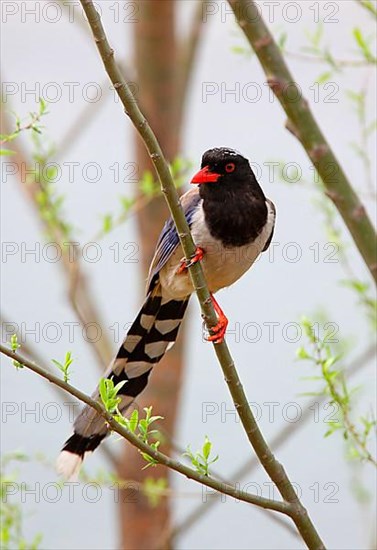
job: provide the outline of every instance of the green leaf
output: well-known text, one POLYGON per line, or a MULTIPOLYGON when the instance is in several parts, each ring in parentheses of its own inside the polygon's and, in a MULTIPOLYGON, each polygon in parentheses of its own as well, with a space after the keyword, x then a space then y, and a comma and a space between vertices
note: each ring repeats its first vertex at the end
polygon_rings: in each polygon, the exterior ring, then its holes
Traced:
POLYGON ((231 50, 234 54, 243 55, 247 53, 248 53, 247 49, 243 47, 239 46, 233 46, 232 45, 231 50))
POLYGON ((205 437, 205 441, 202 448, 202 452, 205 459, 208 460, 211 451, 212 445, 207 436, 205 437))
MULTIPOLYGON (((114 388, 113 386, 112 392, 113 390, 113 395, 115 396, 119 393, 120 389, 124 386, 127 381, 128 380, 126 380, 119 382, 114 388)), ((112 383, 112 380, 111 381, 112 383)))
POLYGON ((64 381, 67 383, 69 380, 70 375, 69 370, 69 368, 73 361, 73 359, 70 351, 67 351, 65 357, 64 364, 63 364, 58 361, 54 359, 52 359, 52 361, 58 368, 63 374, 64 381))
MULTIPOLYGON (((324 368, 327 370, 331 368, 337 361, 338 358, 336 356, 332 356, 325 360, 324 364, 324 368)), ((335 374, 338 374, 336 371, 335 374)))
POLYGON ((177 175, 183 168, 184 164, 183 159, 180 157, 178 156, 174 158, 170 165, 171 171, 173 176, 177 175))
POLYGON ((319 84, 322 84, 326 82, 332 77, 333 73, 334 72, 328 71, 327 72, 321 73, 317 79, 316 79, 319 84))
POLYGON ((111 231, 113 227, 113 219, 112 214, 106 214, 103 216, 102 225, 102 230, 104 234, 105 234, 111 231))
POLYGON ((305 349, 304 347, 299 347, 296 351, 296 357, 303 360, 311 359, 311 357, 305 349))
POLYGON ((148 499, 150 506, 153 508, 157 507, 160 501, 168 486, 166 478, 161 478, 155 479, 147 476, 143 483, 143 491, 145 495, 148 499))
POLYGON ((370 12, 370 14, 376 18, 377 18, 377 8, 374 1, 372 0, 359 0, 360 5, 370 12))
POLYGON ((353 35, 365 59, 370 62, 376 62, 376 58, 373 55, 370 49, 370 47, 363 35, 361 30, 358 28, 354 28, 353 31, 353 35))
POLYGON ((101 399, 104 405, 106 406, 108 396, 107 395, 107 389, 106 380, 108 379, 102 378, 101 378, 99 382, 99 391, 101 399))
POLYGON ((131 432, 134 433, 138 425, 139 416, 138 411, 137 409, 134 409, 130 418, 129 419, 128 427, 131 432))
POLYGON ((46 167, 44 171, 44 176, 48 183, 49 182, 54 182, 57 177, 58 173, 58 171, 56 167, 54 166, 48 166, 50 167, 46 167))
POLYGON ((18 340, 17 334, 13 333, 15 334, 11 335, 10 343, 12 351, 16 352, 20 347, 20 343, 19 345, 18 340))
POLYGON ((348 279, 343 281, 342 280, 342 284, 351 288, 361 294, 365 293, 369 288, 369 284, 365 282, 358 280, 352 279, 348 279))
POLYGON ((151 416, 149 419, 149 425, 158 420, 160 420, 164 418, 161 416, 151 416))
POLYGON ((41 116, 45 114, 46 112, 47 105, 45 101, 41 96, 39 99, 39 115, 41 116))
POLYGON ((0 149, 0 156, 10 156, 15 154, 15 151, 7 149, 0 149))
MULTIPOLYGON (((15 352, 21 347, 19 343, 18 344, 18 339, 17 334, 12 334, 10 340, 10 346, 12 351, 15 352)), ((20 369, 24 368, 23 365, 16 360, 12 360, 12 363, 14 367, 16 367, 17 370, 20 369)))
POLYGON ((191 450, 190 446, 188 444, 186 451, 183 455, 188 457, 192 465, 198 473, 203 474, 201 475, 209 476, 209 466, 218 460, 218 455, 210 461, 209 459, 212 447, 212 444, 206 435, 202 449, 202 453, 198 452, 194 454, 191 450))
POLYGON ((284 50, 285 44, 286 46, 287 38, 288 36, 286 32, 282 32, 278 39, 278 44, 280 49, 283 50, 284 50))
POLYGON ((148 196, 151 196, 155 194, 158 187, 156 184, 151 171, 147 170, 148 171, 145 171, 139 185, 143 193, 148 196))
POLYGON ((122 207, 122 208, 126 214, 131 208, 132 208, 135 203, 135 199, 124 196, 120 196, 119 199, 121 203, 122 207))

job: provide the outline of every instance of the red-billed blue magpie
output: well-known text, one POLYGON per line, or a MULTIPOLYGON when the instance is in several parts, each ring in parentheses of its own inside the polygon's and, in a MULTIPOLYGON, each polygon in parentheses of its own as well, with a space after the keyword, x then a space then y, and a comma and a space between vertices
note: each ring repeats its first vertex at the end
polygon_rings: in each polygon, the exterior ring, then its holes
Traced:
MULTIPOLYGON (((180 199, 197 248, 195 256, 190 261, 201 261, 219 323, 212 330, 208 339, 217 343, 223 341, 228 321, 213 296, 215 292, 234 283, 249 269, 261 252, 267 250, 273 235, 275 219, 275 208, 272 202, 266 198, 258 183, 247 159, 232 149, 224 148, 214 148, 204 153, 200 170, 191 180, 197 187, 185 193, 180 199)), ((152 369, 175 342, 193 288, 188 272, 189 262, 182 258, 183 254, 173 220, 169 219, 162 230, 151 265, 148 278, 146 300, 104 376, 113 380, 114 384, 125 381, 118 394, 121 398, 119 409, 124 413, 146 386, 152 369)), ((74 422, 74 433, 66 442, 58 460, 58 471, 68 478, 77 473, 85 454, 96 449, 109 431, 104 419, 90 407, 86 406, 74 422)), ((92 396, 99 400, 98 388, 92 396)))

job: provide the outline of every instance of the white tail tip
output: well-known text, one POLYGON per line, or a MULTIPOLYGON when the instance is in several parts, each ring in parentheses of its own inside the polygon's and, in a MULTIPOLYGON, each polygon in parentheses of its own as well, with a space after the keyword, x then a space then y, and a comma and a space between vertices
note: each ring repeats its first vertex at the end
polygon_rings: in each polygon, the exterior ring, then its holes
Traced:
POLYGON ((59 455, 56 462, 56 469, 57 473, 63 477, 68 481, 75 481, 77 480, 80 468, 83 461, 82 457, 74 453, 69 452, 64 450, 59 455))

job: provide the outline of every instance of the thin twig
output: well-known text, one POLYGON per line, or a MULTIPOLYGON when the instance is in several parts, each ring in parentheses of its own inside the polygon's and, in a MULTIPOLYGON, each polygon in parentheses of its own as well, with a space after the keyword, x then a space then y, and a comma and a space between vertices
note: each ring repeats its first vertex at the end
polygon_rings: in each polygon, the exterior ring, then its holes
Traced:
MULTIPOLYGON (((84 329, 90 323, 94 323, 99 327, 103 326, 100 314, 92 298, 80 265, 81 250, 74 241, 69 242, 56 224, 51 224, 40 215, 39 195, 43 190, 41 182, 36 179, 26 182, 28 170, 32 165, 31 161, 18 140, 12 142, 13 155, 12 162, 16 163, 19 169, 17 173, 21 189, 31 202, 38 216, 39 220, 47 231, 51 234, 54 242, 61 247, 63 254, 59 264, 62 268, 68 284, 68 294, 69 302, 84 329), (70 247, 71 253, 66 253, 63 242, 70 247)), ((91 350, 95 352, 99 367, 102 371, 108 363, 113 353, 110 341, 106 333, 102 332, 100 340, 92 342, 91 350)), ((9 121, 3 108, 0 112, 2 132, 6 134, 10 133, 9 121)))
MULTIPOLYGON (((312 55, 299 52, 293 52, 285 49, 282 53, 283 53, 289 57, 308 62, 328 64, 326 58, 320 56, 320 54, 316 55, 312 55)), ((372 65, 376 65, 370 61, 362 59, 361 60, 333 59, 333 65, 341 67, 364 67, 372 65)))
MULTIPOLYGON (((32 346, 22 341, 22 336, 15 327, 14 333, 18 335, 18 341, 22 343, 22 350, 32 362, 36 363, 42 366, 47 371, 51 372, 51 368, 49 364, 45 361, 36 349, 32 346)), ((99 449, 109 461, 114 469, 116 468, 118 459, 105 441, 99 449)), ((59 387, 55 385, 52 385, 51 388, 62 401, 66 397, 66 393, 59 387)), ((2 326, 10 325, 14 324, 6 319, 0 312, 0 322, 2 326)))
POLYGON ((360 6, 366 9, 369 13, 371 15, 375 18, 377 19, 377 9, 373 0, 356 0, 356 3, 360 6))
POLYGON ((313 335, 313 343, 315 354, 315 358, 316 364, 322 369, 322 375, 326 382, 328 391, 331 398, 331 403, 337 403, 340 409, 341 414, 343 418, 345 433, 350 434, 356 448, 358 448, 363 454, 363 458, 377 468, 377 462, 368 449, 365 441, 363 441, 350 417, 349 404, 344 401, 339 393, 335 379, 333 377, 326 375, 325 364, 326 359, 323 354, 321 343, 317 337, 313 335))
MULTIPOLYGON (((326 395, 319 395, 308 402, 299 421, 288 425, 279 430, 275 437, 271 440, 271 448, 275 452, 292 438, 293 435, 307 423, 313 414, 313 407, 318 403, 323 403, 326 399, 326 395)), ((169 540, 173 541, 178 535, 181 535, 189 529, 197 520, 202 520, 207 513, 219 502, 219 499, 215 498, 204 504, 197 506, 181 523, 174 527, 169 535, 169 540)), ((376 349, 375 345, 370 345, 365 351, 355 358, 345 370, 345 374, 352 376, 364 367, 371 360, 376 356, 376 349)), ((232 479, 239 481, 254 470, 258 465, 258 460, 254 457, 248 460, 229 476, 232 479)))
MULTIPOLYGON (((110 78, 128 115, 142 138, 157 172, 161 187, 177 229, 181 244, 186 258, 194 257, 195 247, 169 168, 156 137, 138 106, 133 95, 115 61, 114 56, 114 51, 109 44, 100 17, 91 0, 80 0, 85 12, 106 71, 110 78)), ((227 345, 223 343, 214 345, 215 351, 221 367, 235 406, 249 440, 263 467, 276 485, 283 498, 293 511, 291 517, 307 546, 312 549, 323 549, 324 545, 305 509, 299 499, 283 467, 275 458, 271 452, 258 426, 247 399, 227 345)), ((189 270, 193 285, 199 300, 204 319, 209 330, 216 325, 217 319, 200 262, 193 265, 189 270)))

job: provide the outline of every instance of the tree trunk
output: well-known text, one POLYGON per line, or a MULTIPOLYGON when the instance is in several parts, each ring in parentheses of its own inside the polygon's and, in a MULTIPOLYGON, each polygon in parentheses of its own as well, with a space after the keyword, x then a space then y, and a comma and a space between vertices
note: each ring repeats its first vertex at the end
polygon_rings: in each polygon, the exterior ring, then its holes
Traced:
MULTIPOLYGON (((158 139, 169 161, 177 155, 179 144, 177 117, 177 47, 174 28, 175 2, 170 0, 139 0, 138 21, 134 27, 135 65, 137 77, 137 98, 158 139)), ((132 499, 130 493, 125 492, 121 500, 136 500, 133 502, 120 502, 119 515, 121 530, 121 548, 129 550, 154 549, 159 548, 170 526, 170 508, 168 498, 162 498, 156 508, 150 507, 147 499, 139 493, 132 499)), ((179 340, 174 347, 154 370, 150 378, 149 386, 138 401, 139 409, 147 405, 152 405, 154 414, 158 414, 164 417, 162 424, 167 433, 174 434, 183 368, 183 346, 181 333, 179 340)), ((168 213, 164 199, 160 197, 155 199, 138 213, 138 223, 143 279, 153 255, 155 244, 168 213)), ((159 467, 142 470, 145 462, 134 448, 126 444, 122 463, 119 467, 118 475, 124 479, 131 479, 143 483, 146 477, 162 478, 168 475, 167 469, 159 467)), ((140 176, 146 169, 153 170, 150 160, 142 143, 135 133, 135 147, 140 176)), ((170 453, 169 443, 165 442, 163 446, 165 452, 170 453)))

